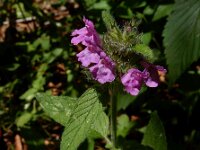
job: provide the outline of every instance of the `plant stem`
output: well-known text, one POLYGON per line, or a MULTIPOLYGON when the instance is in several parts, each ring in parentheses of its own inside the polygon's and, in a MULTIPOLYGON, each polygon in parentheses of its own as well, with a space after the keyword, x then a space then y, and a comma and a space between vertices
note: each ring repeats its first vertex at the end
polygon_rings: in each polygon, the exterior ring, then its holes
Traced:
POLYGON ((115 150, 116 146, 117 147, 116 135, 117 125, 116 127, 117 123, 116 119, 117 115, 117 109, 116 111, 117 107, 117 104, 114 93, 115 92, 114 90, 114 86, 112 86, 109 92, 110 96, 111 105, 110 110, 111 108, 111 140, 113 144, 115 150))

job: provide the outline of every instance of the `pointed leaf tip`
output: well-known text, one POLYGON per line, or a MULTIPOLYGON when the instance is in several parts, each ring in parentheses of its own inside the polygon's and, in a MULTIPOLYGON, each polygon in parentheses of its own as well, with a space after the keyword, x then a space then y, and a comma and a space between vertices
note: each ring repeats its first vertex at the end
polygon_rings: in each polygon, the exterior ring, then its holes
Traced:
POLYGON ((151 115, 151 118, 144 134, 143 141, 142 139, 142 144, 150 147, 154 149, 155 150, 167 150, 167 144, 164 128, 161 121, 160 120, 158 115, 157 112, 153 112, 151 115))

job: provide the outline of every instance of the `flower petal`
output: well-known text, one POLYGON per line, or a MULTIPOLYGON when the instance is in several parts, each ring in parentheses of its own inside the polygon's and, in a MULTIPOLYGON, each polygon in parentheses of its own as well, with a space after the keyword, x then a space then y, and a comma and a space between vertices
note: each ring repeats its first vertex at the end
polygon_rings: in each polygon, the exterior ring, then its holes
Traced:
POLYGON ((77 54, 78 60, 79 61, 82 63, 82 66, 87 67, 92 63, 93 63, 97 64, 100 60, 100 56, 96 53, 92 53, 91 51, 86 48, 86 49, 77 54))
POLYGON ((143 74, 140 70, 133 68, 131 69, 129 69, 128 72, 121 77, 121 81, 124 86, 125 86, 125 90, 132 95, 138 95, 142 85, 143 81, 143 74))
POLYGON ((96 80, 102 84, 106 83, 107 82, 112 82, 115 78, 115 76, 112 69, 108 67, 110 67, 111 66, 106 66, 104 63, 105 60, 102 59, 99 63, 89 68, 89 69, 93 76, 95 80, 96 80))

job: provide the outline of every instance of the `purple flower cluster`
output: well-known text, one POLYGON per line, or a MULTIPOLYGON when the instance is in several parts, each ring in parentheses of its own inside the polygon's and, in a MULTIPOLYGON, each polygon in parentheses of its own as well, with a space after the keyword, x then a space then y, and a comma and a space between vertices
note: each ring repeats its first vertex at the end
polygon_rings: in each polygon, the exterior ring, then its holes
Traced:
MULTIPOLYGON (((89 20, 85 18, 83 18, 84 24, 85 22, 85 27, 73 31, 72 34, 73 38, 72 38, 71 42, 73 45, 77 45, 80 43, 85 46, 85 49, 76 55, 78 59, 79 62, 81 62, 82 66, 88 68, 92 75, 94 79, 98 81, 99 83, 103 84, 107 82, 112 82, 115 78, 115 64, 106 54, 103 50, 101 44, 102 46, 101 41, 99 36, 95 29, 94 24, 89 20)), ((143 84, 143 83, 147 85, 145 86, 152 87, 157 87, 159 82, 159 77, 158 72, 166 73, 166 69, 165 69, 161 66, 155 66, 152 64, 145 62, 141 62, 142 66, 145 68, 142 72, 139 70, 135 68, 129 69, 128 72, 121 77, 121 81, 124 86, 126 91, 132 95, 138 95, 139 92, 143 84)))
POLYGON ((124 86, 125 86, 125 90, 132 95, 138 95, 139 92, 141 88, 143 83, 144 83, 149 87, 157 87, 159 83, 159 78, 158 71, 163 72, 161 73, 166 73, 166 69, 165 69, 161 66, 155 66, 151 64, 145 62, 143 66, 146 68, 144 69, 142 73, 140 70, 133 68, 128 70, 128 72, 121 77, 121 81, 124 86))
POLYGON ((92 74, 93 78, 102 84, 106 83, 107 82, 112 82, 115 78, 114 70, 115 68, 115 64, 106 54, 101 47, 101 41, 99 36, 94 27, 94 24, 89 20, 85 18, 83 18, 84 24, 85 22, 85 27, 82 28, 74 31, 72 33, 73 39, 72 37, 71 43, 74 45, 76 45, 80 43, 85 46, 86 46, 84 50, 77 54, 78 60, 79 61, 82 63, 82 66, 87 67, 90 71, 92 74))

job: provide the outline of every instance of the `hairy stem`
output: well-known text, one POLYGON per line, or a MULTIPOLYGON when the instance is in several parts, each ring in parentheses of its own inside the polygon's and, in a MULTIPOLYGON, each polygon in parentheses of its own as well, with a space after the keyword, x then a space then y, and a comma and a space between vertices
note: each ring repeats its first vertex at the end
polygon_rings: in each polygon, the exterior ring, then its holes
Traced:
POLYGON ((117 107, 117 103, 115 98, 115 94, 117 93, 114 93, 115 91, 113 84, 111 88, 109 91, 110 96, 111 108, 110 106, 111 112, 111 140, 115 149, 117 146, 116 134, 117 126, 116 127, 117 123, 116 121, 117 113, 117 109, 116 111, 117 107))

